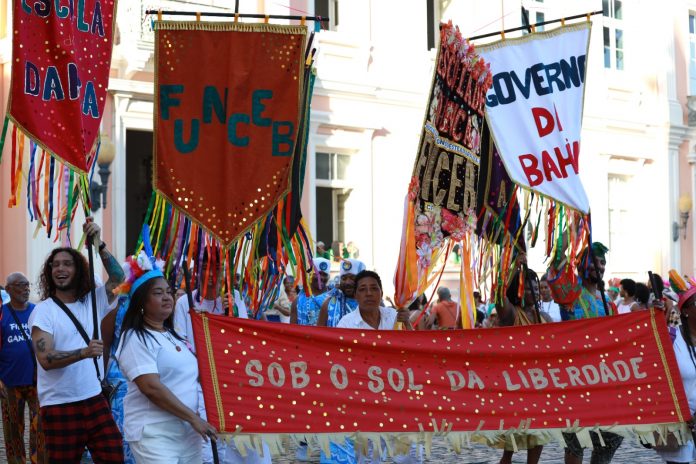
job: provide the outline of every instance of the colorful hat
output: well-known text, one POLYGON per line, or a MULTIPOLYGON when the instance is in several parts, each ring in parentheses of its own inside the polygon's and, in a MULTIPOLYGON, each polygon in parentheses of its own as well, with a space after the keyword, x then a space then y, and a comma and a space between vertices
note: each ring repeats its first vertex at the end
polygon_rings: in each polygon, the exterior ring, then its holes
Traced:
POLYGON ((114 289, 114 294, 127 295, 131 297, 141 285, 153 278, 165 277, 158 264, 148 257, 143 250, 136 256, 129 256, 122 266, 125 276, 124 282, 114 289))
POLYGON ((141 236, 143 240, 143 248, 138 255, 129 256, 122 266, 125 276, 124 282, 114 289, 113 294, 127 295, 130 299, 140 286, 146 282, 154 278, 165 277, 161 269, 164 263, 155 259, 149 238, 149 228, 146 223, 142 228, 141 236))
POLYGON ((330 261, 327 259, 318 257, 314 257, 316 258, 313 258, 313 264, 316 269, 321 272, 323 272, 327 274, 330 272, 330 261))
POLYGON ((683 277, 675 270, 673 269, 669 271, 669 280, 671 288, 678 296, 678 302, 677 304, 680 311, 685 302, 692 296, 696 294, 696 282, 691 278, 685 276, 683 277))
POLYGON ((366 266, 363 262, 356 259, 344 259, 340 265, 340 276, 348 274, 356 275, 361 271, 365 270, 366 266))
POLYGON ((592 245, 592 251, 594 256, 598 259, 605 259, 606 255, 609 250, 605 245, 600 242, 593 242, 592 245))

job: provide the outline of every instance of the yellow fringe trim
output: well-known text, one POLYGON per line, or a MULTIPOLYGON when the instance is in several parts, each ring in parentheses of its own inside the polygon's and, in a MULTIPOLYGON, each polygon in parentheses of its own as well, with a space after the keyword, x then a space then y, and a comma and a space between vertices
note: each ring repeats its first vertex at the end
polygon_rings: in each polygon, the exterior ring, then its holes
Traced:
MULTIPOLYGON (((373 452, 381 454, 385 445, 388 456, 407 454, 411 444, 423 445, 426 457, 431 457, 433 437, 442 437, 454 452, 458 453, 471 447, 472 442, 493 447, 501 447, 506 438, 511 442, 515 451, 525 448, 516 441, 533 436, 541 444, 557 441, 561 446, 566 447, 563 433, 574 433, 582 447, 593 447, 590 432, 611 432, 627 438, 638 438, 641 442, 656 445, 666 443, 668 434, 673 434, 680 445, 692 440, 692 435, 686 423, 676 423, 641 425, 579 427, 577 420, 572 425, 568 419, 566 428, 546 429, 529 429, 531 420, 522 420, 518 427, 505 428, 502 420, 499 430, 485 431, 481 430, 484 422, 480 423, 477 430, 470 432, 451 431, 453 424, 443 421, 439 426, 433 418, 432 424, 434 431, 425 431, 423 424, 419 424, 419 431, 404 433, 397 432, 375 433, 360 432, 346 433, 282 434, 251 434, 241 433, 241 427, 234 432, 220 434, 220 438, 226 441, 233 440, 243 458, 247 453, 247 449, 255 450, 262 456, 264 442, 269 448, 272 456, 283 455, 286 441, 291 440, 296 444, 306 442, 310 450, 321 450, 330 457, 329 442, 342 443, 348 438, 354 441, 356 454, 367 455, 370 440, 373 445, 373 452)), ((600 433, 599 438, 603 446, 603 440, 600 433)))

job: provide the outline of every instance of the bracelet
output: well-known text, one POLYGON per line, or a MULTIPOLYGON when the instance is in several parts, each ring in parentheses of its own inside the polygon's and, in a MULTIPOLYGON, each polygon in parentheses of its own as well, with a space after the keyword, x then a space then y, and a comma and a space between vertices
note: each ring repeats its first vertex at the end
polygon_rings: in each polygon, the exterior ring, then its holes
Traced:
POLYGON ((101 252, 105 250, 107 246, 106 243, 107 242, 102 241, 100 244, 99 248, 99 252, 101 252))

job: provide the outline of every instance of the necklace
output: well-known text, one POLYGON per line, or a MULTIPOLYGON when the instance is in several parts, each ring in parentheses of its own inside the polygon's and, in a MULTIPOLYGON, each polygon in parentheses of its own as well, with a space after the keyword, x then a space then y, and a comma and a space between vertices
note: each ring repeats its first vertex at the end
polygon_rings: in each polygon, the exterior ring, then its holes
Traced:
POLYGON ((176 342, 172 336, 169 332, 170 331, 164 331, 166 332, 162 332, 162 335, 175 347, 176 351, 180 352, 181 350, 181 348, 176 342))

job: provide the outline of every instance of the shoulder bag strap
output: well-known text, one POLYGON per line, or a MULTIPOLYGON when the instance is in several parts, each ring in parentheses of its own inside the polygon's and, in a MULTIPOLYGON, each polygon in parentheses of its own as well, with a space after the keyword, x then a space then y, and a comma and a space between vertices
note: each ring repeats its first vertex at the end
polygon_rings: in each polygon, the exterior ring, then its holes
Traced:
MULTIPOLYGON (((90 340, 85 330, 81 324, 74 315, 69 309, 61 300, 54 296, 51 296, 52 300, 63 310, 73 323, 82 337, 88 347, 90 340)), ((101 375, 98 367, 98 363, 97 358, 92 358, 93 360, 98 379, 101 384, 101 375)))
POLYGON ((35 368, 37 367, 37 363, 31 342, 27 337, 16 313, 12 307, 10 303, 6 305, 19 329, 21 334, 27 345, 31 354, 31 358, 35 368))

